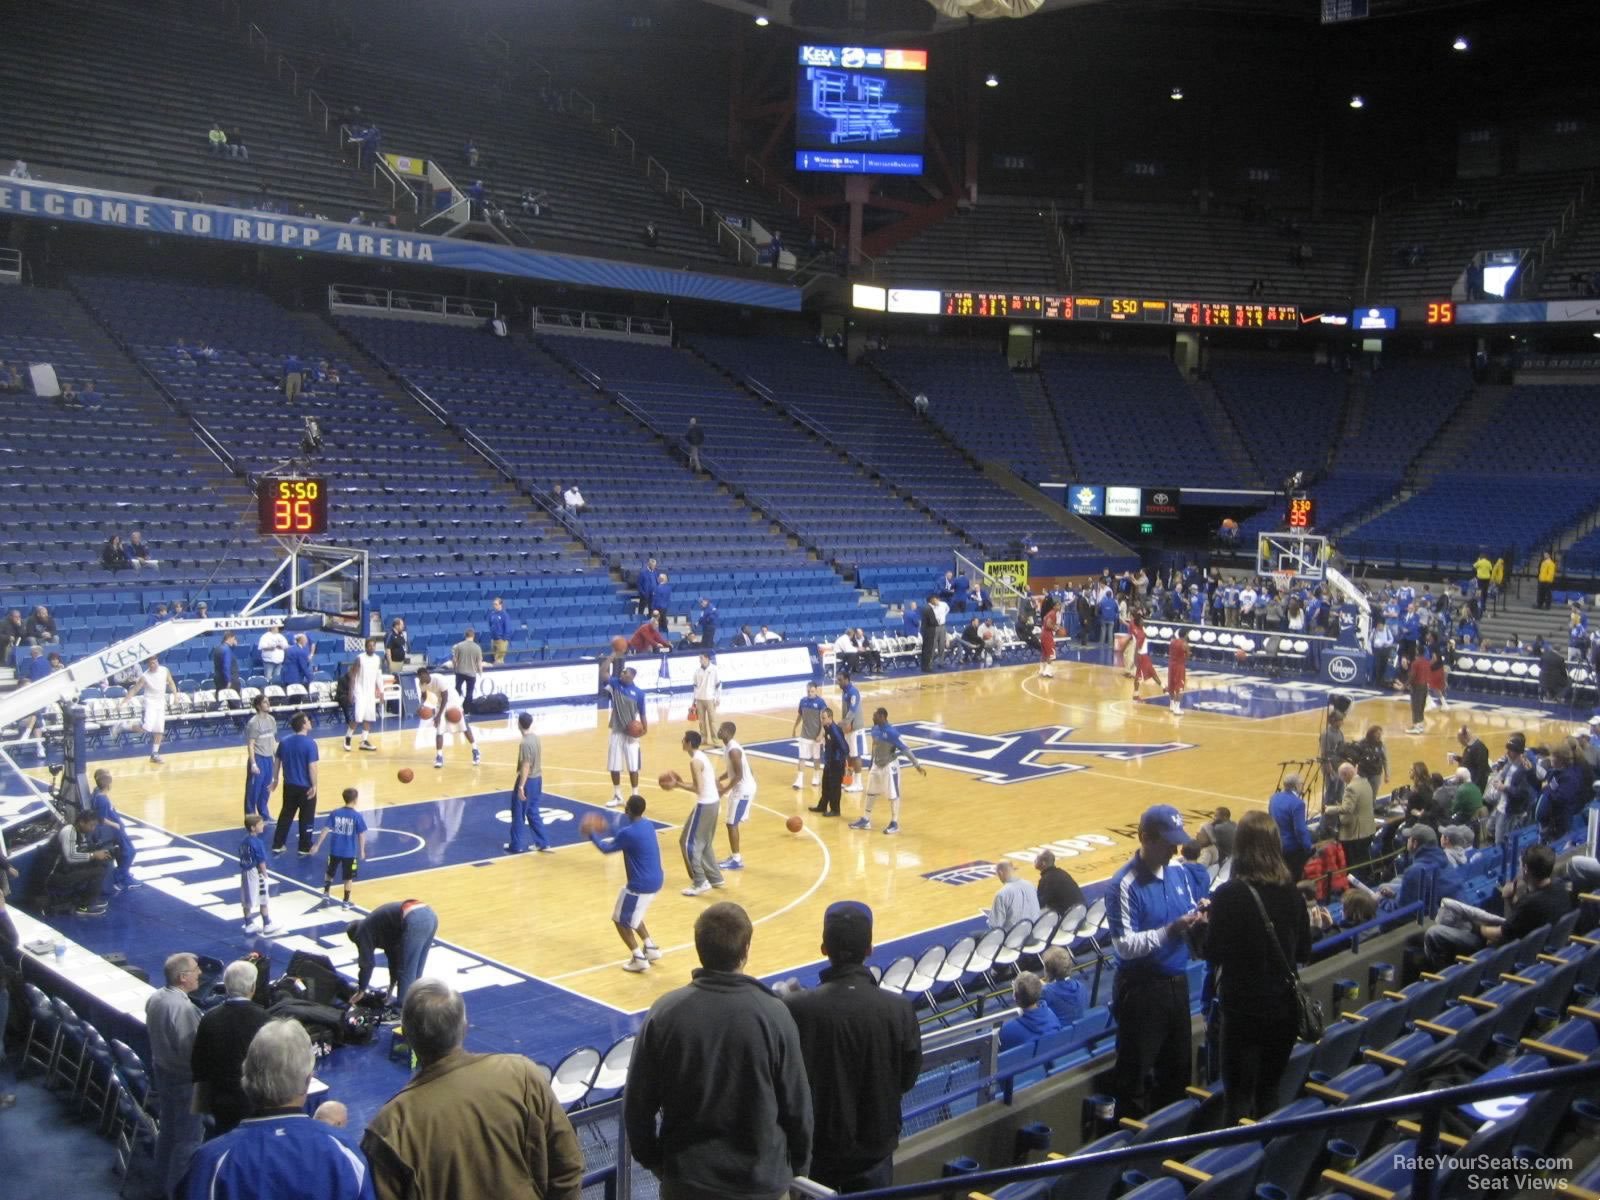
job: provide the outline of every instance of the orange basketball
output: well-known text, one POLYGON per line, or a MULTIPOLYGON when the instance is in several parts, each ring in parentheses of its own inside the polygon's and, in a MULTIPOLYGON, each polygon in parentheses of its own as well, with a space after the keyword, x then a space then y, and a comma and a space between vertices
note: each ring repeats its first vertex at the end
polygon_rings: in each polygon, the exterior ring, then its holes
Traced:
POLYGON ((638 738, 643 735, 645 731, 645 727, 642 721, 636 719, 628 723, 625 731, 628 737, 638 738))
POLYGON ((797 815, 789 817, 786 823, 787 830, 792 833, 797 833, 801 831, 804 825, 802 818, 797 815))
POLYGON ((445 715, 446 719, 453 723, 460 723, 463 717, 463 711, 458 707, 452 706, 446 710, 445 715))
POLYGON ((586 836, 605 831, 608 827, 608 820, 603 816, 596 813, 588 813, 581 818, 579 826, 581 832, 586 836))
POLYGON ((1249 653, 1247 649, 1240 647, 1235 651, 1235 658, 1237 662, 1244 663, 1248 661, 1249 653))
POLYGON ((610 644, 613 653, 620 655, 626 651, 628 644, 627 639, 620 635, 616 635, 611 638, 610 644))
POLYGON ((414 778, 414 771, 410 768, 401 768, 397 773, 398 780, 403 784, 408 784, 412 782, 414 778))
POLYGON ((658 778, 658 786, 663 790, 672 790, 681 783, 681 779, 676 771, 668 771, 662 773, 658 778))
POLYGON ((424 705, 419 707, 418 711, 418 715, 421 719, 426 720, 432 719, 435 715, 435 710, 430 706, 424 705))

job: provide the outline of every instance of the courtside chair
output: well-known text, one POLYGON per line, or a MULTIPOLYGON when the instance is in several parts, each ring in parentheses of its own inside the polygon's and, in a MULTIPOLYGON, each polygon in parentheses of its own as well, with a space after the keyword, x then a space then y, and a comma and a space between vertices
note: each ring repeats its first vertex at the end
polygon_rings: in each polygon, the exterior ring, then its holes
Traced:
POLYGON ((588 1096, 602 1059, 600 1051, 593 1047, 581 1047, 571 1052, 556 1065, 550 1084, 557 1099, 564 1109, 570 1109, 581 1104, 588 1096))
POLYGON ((34 985, 24 983, 23 989, 28 1009, 28 1028, 24 1044, 23 1067, 36 1066, 49 1078, 54 1069, 55 1058, 61 1034, 61 1018, 47 996, 34 985))
POLYGON ((937 972, 935 982, 940 985, 954 988, 959 995, 961 982, 967 977, 977 944, 977 938, 971 935, 965 935, 956 941, 949 949, 937 972))
POLYGON ((933 991, 938 982, 939 971, 947 957, 947 949, 942 945, 934 945, 925 950, 918 958, 909 977, 905 983, 902 994, 912 1001, 914 1006, 922 1004, 931 1009, 935 1007, 933 991))
POLYGON ((904 995, 908 984, 916 968, 916 960, 909 954, 896 959, 886 968, 879 982, 880 988, 893 994, 904 995))
POLYGON ((76 1096, 78 1082, 86 1061, 87 1025, 66 1002, 57 997, 51 997, 49 1001, 58 1018, 60 1033, 56 1047, 56 1052, 46 1079, 47 1086, 52 1086, 58 1081, 66 1086, 70 1095, 76 1096))
POLYGON ((1062 923, 1062 915, 1052 910, 1045 910, 1033 924, 1030 934, 1023 947, 1023 954, 1037 957, 1050 947, 1055 933, 1062 923))
POLYGON ((968 999, 966 984, 974 979, 987 986, 990 973, 994 966, 996 956, 999 952, 1005 939, 1005 931, 997 929, 990 929, 981 936, 973 950, 966 968, 967 979, 957 983, 957 988, 963 999, 968 999))
POLYGON ((1080 936, 1088 911, 1087 906, 1079 904, 1070 909, 1062 917, 1051 938, 1051 945, 1070 948, 1080 936))
POLYGON ((587 1103, 597 1103, 610 1098, 620 1093, 625 1083, 635 1043, 635 1035, 629 1034, 620 1039, 605 1052, 596 1070, 587 1103))
POLYGON ((1004 939, 995 956, 987 977, 990 987, 999 986, 997 976, 1003 969, 1015 967, 1023 952, 1023 948, 1031 935, 1034 923, 1032 919, 1023 918, 1006 931, 1004 939))

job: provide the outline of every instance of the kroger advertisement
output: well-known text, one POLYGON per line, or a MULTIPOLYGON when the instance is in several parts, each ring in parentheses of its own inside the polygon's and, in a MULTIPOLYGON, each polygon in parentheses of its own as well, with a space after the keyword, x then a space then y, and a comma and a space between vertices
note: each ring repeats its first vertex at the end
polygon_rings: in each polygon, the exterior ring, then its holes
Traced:
POLYGON ((926 50, 803 45, 798 50, 795 115, 797 171, 921 175, 924 166, 926 50))

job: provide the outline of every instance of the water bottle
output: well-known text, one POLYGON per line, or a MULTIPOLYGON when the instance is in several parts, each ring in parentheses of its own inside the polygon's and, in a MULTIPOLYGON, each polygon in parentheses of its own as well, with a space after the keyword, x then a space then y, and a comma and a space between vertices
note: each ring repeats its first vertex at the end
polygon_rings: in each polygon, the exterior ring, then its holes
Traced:
POLYGON ((53 940, 53 949, 58 968, 62 965, 66 954, 66 950, 67 946, 65 938, 58 933, 53 940))

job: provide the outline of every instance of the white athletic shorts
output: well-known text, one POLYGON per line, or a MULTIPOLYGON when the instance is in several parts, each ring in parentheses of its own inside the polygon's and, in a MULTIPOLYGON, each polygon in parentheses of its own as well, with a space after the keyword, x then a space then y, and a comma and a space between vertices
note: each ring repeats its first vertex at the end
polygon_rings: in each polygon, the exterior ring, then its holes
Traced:
POLYGON ((267 899, 269 887, 267 879, 258 875, 255 869, 241 871, 240 882, 241 903, 245 912, 251 912, 264 905, 267 899))
POLYGON ((365 692, 359 692, 354 698, 353 704, 354 720, 357 724, 377 722, 378 718, 378 702, 375 695, 365 692))
POLYGON ((821 759, 820 748, 817 740, 802 737, 795 740, 796 744, 798 759, 800 763, 819 763, 821 759))
POLYGON ((873 765, 869 770, 866 785, 866 795, 896 800, 900 799, 900 768, 897 762, 882 766, 873 765))
POLYGON ((860 728, 846 725, 844 731, 850 754, 861 759, 869 756, 866 739, 866 731, 860 728))
POLYGON ((723 819, 725 825, 737 825, 748 821, 752 809, 755 792, 751 789, 747 791, 731 792, 722 797, 723 819))
POLYGON ((148 696, 144 698, 141 726, 145 732, 151 734, 164 733, 166 722, 166 695, 148 696))
POLYGON ((622 771, 637 772, 641 770, 642 760, 641 745, 639 739, 633 738, 622 732, 612 730, 609 734, 607 761, 607 771, 622 771))
POLYGON ((625 887, 619 892, 613 911, 612 918, 614 922, 631 929, 638 929, 644 922, 646 914, 657 893, 636 893, 625 887))

